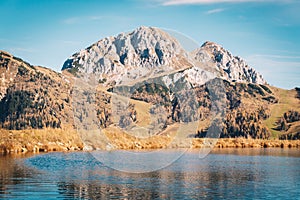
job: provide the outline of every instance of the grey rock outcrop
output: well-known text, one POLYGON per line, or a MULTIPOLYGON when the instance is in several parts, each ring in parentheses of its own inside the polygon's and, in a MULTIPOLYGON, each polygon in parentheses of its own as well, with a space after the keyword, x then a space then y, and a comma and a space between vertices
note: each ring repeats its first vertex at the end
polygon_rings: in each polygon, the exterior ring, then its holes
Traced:
POLYGON ((212 42, 206 42, 200 47, 191 52, 185 51, 178 41, 168 33, 160 29, 151 27, 144 27, 142 26, 129 33, 122 33, 114 37, 108 37, 98 41, 89 47, 71 56, 64 64, 62 70, 72 70, 96 75, 100 82, 105 84, 130 82, 139 79, 147 78, 167 72, 181 71, 193 85, 200 85, 214 77, 218 77, 230 81, 246 82, 262 84, 266 83, 262 76, 252 68, 241 58, 233 55, 222 47, 212 42))

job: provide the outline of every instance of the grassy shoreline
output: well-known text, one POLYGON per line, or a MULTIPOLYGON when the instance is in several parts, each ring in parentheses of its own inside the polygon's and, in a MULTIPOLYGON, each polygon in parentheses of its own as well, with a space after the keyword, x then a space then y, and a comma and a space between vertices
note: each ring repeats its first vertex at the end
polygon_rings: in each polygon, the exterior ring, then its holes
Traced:
POLYGON ((83 144, 79 136, 75 130, 65 129, 39 129, 19 130, 21 131, 13 130, 6 130, 0 129, 0 153, 16 153, 37 152, 60 151, 74 151, 83 150, 83 144))
MULTIPOLYGON (((137 138, 132 136, 116 137, 116 135, 110 135, 108 137, 112 144, 111 149, 133 149, 137 150, 142 149, 178 148, 186 148, 190 147, 195 149, 204 147, 225 148, 299 148, 300 151, 300 140, 285 140, 271 139, 267 140, 257 139, 233 138, 221 138, 217 139, 203 138, 189 138, 178 141, 172 140, 172 137, 160 135, 148 138, 137 138)), ((0 153, 15 153, 38 152, 47 152, 58 151, 62 152, 73 151, 81 151, 97 149, 107 149, 106 146, 100 146, 96 147, 92 146, 84 145, 76 130, 72 129, 47 129, 35 130, 30 130, 15 131, 7 130, 0 130, 0 153)))

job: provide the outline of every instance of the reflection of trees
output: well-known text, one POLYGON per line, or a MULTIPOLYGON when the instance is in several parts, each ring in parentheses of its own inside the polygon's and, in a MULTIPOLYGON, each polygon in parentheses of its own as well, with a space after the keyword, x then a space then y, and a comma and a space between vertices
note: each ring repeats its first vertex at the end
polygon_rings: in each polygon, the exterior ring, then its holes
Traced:
POLYGON ((6 156, 4 156, 0 155, 0 196, 7 193, 7 187, 10 185, 15 185, 24 183, 25 179, 31 177, 31 175, 28 170, 22 166, 18 165, 13 157, 8 155, 6 156))
POLYGON ((253 183, 263 181, 266 177, 254 163, 251 168, 243 167, 239 169, 238 167, 224 165, 224 160, 218 159, 211 162, 199 162, 199 166, 193 162, 190 166, 187 162, 177 163, 176 170, 171 170, 167 168, 163 170, 150 173, 140 174, 129 174, 120 172, 113 170, 109 170, 100 174, 106 173, 103 179, 80 181, 78 182, 74 181, 70 182, 62 181, 57 184, 60 192, 65 198, 88 199, 109 199, 113 198, 130 199, 182 199, 186 198, 191 199, 196 199, 208 197, 231 197, 231 195, 240 195, 241 199, 246 193, 249 194, 249 191, 255 191, 257 187, 253 183))
MULTIPOLYGON (((18 165, 12 157, 5 156, 0 158, 0 198, 15 189, 19 192, 20 187, 12 185, 23 185, 22 189, 26 189, 38 182, 40 186, 51 180, 51 183, 55 182, 57 187, 51 188, 59 193, 54 195, 67 199, 110 199, 114 198, 129 199, 201 199, 207 197, 218 198, 245 198, 248 194, 252 199, 258 194, 264 195, 264 191, 265 187, 259 187, 270 177, 274 177, 274 171, 268 169, 270 162, 264 160, 264 158, 253 156, 237 156, 233 157, 213 154, 205 159, 207 160, 199 160, 197 154, 193 154, 187 153, 183 159, 179 159, 175 164, 162 170, 149 173, 137 174, 124 173, 101 166, 97 166, 94 162, 85 162, 77 157, 71 163, 71 158, 67 162, 63 162, 59 159, 52 163, 51 159, 39 160, 39 164, 43 166, 48 164, 50 168, 42 168, 50 172, 37 176, 30 170, 33 170, 22 165, 18 165), (252 194, 251 191, 256 192, 252 194)), ((40 195, 44 192, 38 187, 37 194, 27 191, 32 195, 40 195)), ((243 150, 240 155, 247 155, 249 154, 243 150)), ((275 160, 271 159, 271 164, 275 160)), ((52 183, 49 187, 53 187, 52 183)))
POLYGON ((166 191, 168 188, 174 181, 173 177, 166 177, 159 172, 155 172, 143 174, 130 174, 117 171, 113 170, 105 169, 108 171, 100 172, 106 175, 103 179, 82 181, 82 180, 72 182, 62 181, 58 182, 59 193, 63 195, 65 198, 86 199, 110 199, 114 198, 123 199, 152 199, 170 196, 172 194, 165 194, 160 192, 166 191))
POLYGON ((113 199, 111 198, 120 199, 152 199, 157 197, 155 190, 146 190, 142 188, 133 188, 128 184, 109 184, 96 182, 80 183, 75 183, 59 182, 58 185, 60 194, 64 195, 65 198, 84 199, 113 199))

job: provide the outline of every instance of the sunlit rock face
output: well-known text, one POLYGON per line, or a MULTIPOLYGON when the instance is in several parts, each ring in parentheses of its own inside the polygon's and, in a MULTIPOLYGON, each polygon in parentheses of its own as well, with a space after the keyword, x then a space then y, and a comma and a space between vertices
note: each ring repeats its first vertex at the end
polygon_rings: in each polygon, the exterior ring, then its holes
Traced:
POLYGON ((151 27, 144 27, 142 26, 129 33, 122 33, 114 37, 108 37, 100 40, 89 47, 74 54, 68 59, 64 63, 62 70, 73 70, 90 74, 95 74, 104 84, 117 83, 128 80, 134 80, 168 72, 178 71, 187 77, 193 85, 200 85, 211 79, 211 77, 218 77, 230 81, 246 82, 264 84, 265 82, 261 75, 248 65, 240 57, 234 56, 228 51, 219 45, 212 42, 206 42, 200 47, 191 52, 185 51, 177 39, 168 33, 160 29, 151 27))

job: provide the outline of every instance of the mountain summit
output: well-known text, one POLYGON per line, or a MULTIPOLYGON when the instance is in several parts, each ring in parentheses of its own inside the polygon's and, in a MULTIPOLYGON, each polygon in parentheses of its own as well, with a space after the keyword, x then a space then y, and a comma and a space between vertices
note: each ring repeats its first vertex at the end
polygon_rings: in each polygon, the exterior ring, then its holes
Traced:
POLYGON ((158 28, 142 26, 129 33, 122 33, 114 37, 109 37, 102 39, 83 50, 74 54, 68 59, 64 63, 62 70, 67 70, 73 72, 78 72, 76 71, 98 74, 101 80, 106 80, 108 84, 114 81, 118 82, 122 78, 136 79, 144 77, 148 77, 152 74, 182 70, 184 74, 188 76, 196 84, 196 80, 201 83, 206 81, 197 80, 203 78, 199 72, 207 71, 212 73, 217 77, 230 81, 246 82, 262 84, 266 83, 262 76, 252 68, 246 64, 244 60, 239 57, 233 55, 228 51, 219 45, 212 42, 206 42, 200 47, 190 52, 185 50, 177 39, 170 34, 158 28))
MULTIPOLYGON (((82 143, 89 149, 111 149, 106 142, 108 137, 113 147, 123 149, 162 148, 171 143, 176 147, 185 146, 191 137, 210 137, 210 130, 218 130, 220 138, 234 138, 238 137, 260 139, 300 139, 300 133, 300 89, 285 90, 268 85, 259 73, 249 66, 242 58, 235 56, 218 44, 211 42, 207 42, 192 51, 186 51, 181 43, 172 34, 156 28, 141 27, 131 32, 102 39, 89 47, 73 55, 64 63, 63 72, 59 73, 44 67, 34 66, 11 54, 0 50, 0 152, 21 151, 29 151, 82 148, 82 143), (177 134, 177 130, 183 130, 187 140, 181 138, 182 134, 177 134), (101 129, 102 135, 95 134, 94 129, 101 129), (172 133, 181 137, 176 139, 172 138, 172 133), (140 138, 149 137, 149 140, 136 140, 140 138), (196 126, 185 127, 189 122, 196 126), (212 120, 216 113, 218 121, 212 120), (211 129, 211 124, 220 126, 211 129), (79 139, 78 133, 85 137, 79 139)), ((277 143, 284 147, 285 143, 277 143)), ((270 145, 261 143, 265 147, 270 145)))
POLYGON ((73 68, 82 72, 89 73, 94 73, 105 79, 117 79, 121 76, 129 76, 132 78, 147 76, 150 71, 156 72, 161 70, 165 71, 169 71, 180 68, 186 64, 187 64, 185 53, 178 41, 167 33, 157 28, 147 27, 141 27, 127 34, 122 33, 114 37, 108 37, 98 41, 89 47, 71 56, 64 64, 62 70, 73 68))
MULTIPOLYGON (((251 67, 241 58, 237 56, 233 56, 229 51, 225 49, 221 46, 215 43, 211 42, 205 42, 199 49, 195 50, 197 56, 202 55, 202 57, 207 57, 211 59, 211 62, 215 63, 215 65, 216 69, 220 72, 220 76, 224 79, 226 80, 237 81, 244 81, 252 83, 265 84, 266 82, 263 78, 259 73, 255 71, 255 69, 251 67)), ((197 58, 196 58, 196 60, 202 60, 197 58)), ((204 61, 201 62, 205 62, 205 59, 204 61)))

